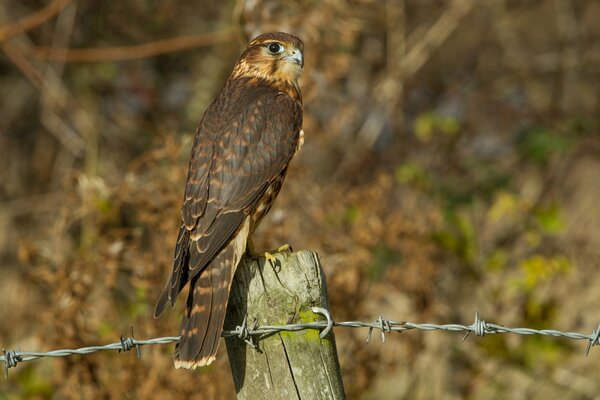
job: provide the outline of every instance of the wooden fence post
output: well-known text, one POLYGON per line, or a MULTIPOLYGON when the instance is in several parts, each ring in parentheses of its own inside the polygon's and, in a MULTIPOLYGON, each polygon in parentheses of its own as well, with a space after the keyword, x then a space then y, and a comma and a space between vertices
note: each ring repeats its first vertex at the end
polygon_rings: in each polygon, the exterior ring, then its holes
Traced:
MULTIPOLYGON (((238 399, 290 400, 341 399, 345 398, 333 330, 321 340, 319 330, 305 330, 296 332, 280 332, 258 340, 256 350, 236 337, 226 338, 226 345, 238 399)), ((311 307, 320 307, 328 309, 327 292, 325 279, 317 254, 308 250, 295 253, 282 253, 274 254, 277 260, 274 266, 263 258, 256 262, 245 258, 238 268, 232 286, 224 329, 232 330, 241 325, 247 315, 247 325, 251 328, 255 320, 258 325, 279 325, 320 321, 323 317, 312 312, 311 307)))

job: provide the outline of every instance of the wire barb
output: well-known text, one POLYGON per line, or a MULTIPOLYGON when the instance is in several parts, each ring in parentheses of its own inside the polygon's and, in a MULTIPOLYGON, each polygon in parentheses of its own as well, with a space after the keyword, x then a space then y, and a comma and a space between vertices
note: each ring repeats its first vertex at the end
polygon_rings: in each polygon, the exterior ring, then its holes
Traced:
POLYGON ((136 354, 138 359, 141 359, 141 350, 139 345, 135 339, 134 338, 134 334, 133 327, 131 327, 131 337, 125 337, 121 334, 119 337, 120 339, 121 349, 117 350, 120 352, 129 352, 134 346, 136 349, 136 354))
POLYGON ((252 336, 253 332, 257 326, 256 323, 256 319, 254 322, 254 327, 249 330, 247 327, 247 321, 248 315, 245 315, 241 326, 236 326, 236 331, 238 332, 236 336, 240 339, 247 343, 251 348, 256 349, 257 345, 255 344, 252 336))
POLYGON ((13 351, 6 351, 4 348, 2 351, 4 356, 5 370, 5 379, 9 380, 8 379, 8 369, 14 367, 16 367, 18 362, 23 361, 21 357, 22 356, 17 355, 17 352, 13 351))
POLYGON ((403 330, 407 328, 403 326, 406 323, 398 323, 400 329, 393 329, 391 322, 380 315, 378 319, 374 323, 369 326, 368 334, 366 342, 369 343, 371 339, 373 329, 380 329, 381 333, 381 337, 382 343, 385 343, 386 338, 385 335, 386 332, 391 332, 394 330, 401 332, 403 330))
POLYGON ((587 345, 585 355, 586 353, 586 358, 589 354, 589 351, 593 346, 600 345, 600 322, 598 326, 595 331, 594 329, 587 345))
POLYGON ((381 337, 382 343, 385 343, 386 338, 385 333, 387 332, 391 332, 392 330, 390 322, 382 316, 380 314, 378 321, 380 325, 379 329, 381 330, 381 337))
POLYGON ((470 334, 472 332, 474 332, 476 336, 481 337, 485 336, 485 333, 486 335, 488 328, 489 330, 487 323, 479 318, 479 314, 477 311, 475 314, 475 319, 474 323, 470 326, 469 325, 469 329, 463 337, 462 340, 464 342, 470 334))

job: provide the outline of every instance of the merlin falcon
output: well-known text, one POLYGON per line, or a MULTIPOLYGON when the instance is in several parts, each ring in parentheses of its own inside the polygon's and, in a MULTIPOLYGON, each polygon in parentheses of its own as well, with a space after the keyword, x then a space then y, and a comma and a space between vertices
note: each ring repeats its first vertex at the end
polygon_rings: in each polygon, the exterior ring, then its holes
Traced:
POLYGON ((156 304, 154 316, 158 317, 168 303, 174 305, 177 296, 189 281, 190 285, 186 309, 179 330, 181 338, 176 348, 175 367, 189 369, 210 364, 215 360, 226 311, 230 288, 237 266, 248 246, 251 234, 271 207, 283 183, 290 161, 301 145, 303 109, 298 80, 303 68, 303 42, 296 37, 286 33, 265 33, 252 40, 240 57, 224 87, 206 111, 197 129, 192 149, 181 215, 181 224, 175 248, 173 270, 156 304))

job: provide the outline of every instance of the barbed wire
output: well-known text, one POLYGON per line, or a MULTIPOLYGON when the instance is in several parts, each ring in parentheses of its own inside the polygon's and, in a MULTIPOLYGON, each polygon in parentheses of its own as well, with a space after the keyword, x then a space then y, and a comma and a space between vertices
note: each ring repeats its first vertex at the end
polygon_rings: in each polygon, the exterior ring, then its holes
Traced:
MULTIPOLYGON (((472 325, 450 324, 415 323, 405 321, 400 322, 389 320, 381 316, 373 322, 351 321, 337 322, 332 319, 330 312, 326 309, 318 307, 312 307, 313 312, 324 316, 326 320, 317 322, 279 325, 265 325, 259 326, 255 320, 249 328, 246 316, 241 326, 237 326, 235 330, 228 330, 222 331, 221 337, 237 337, 253 347, 257 347, 256 341, 279 332, 292 332, 311 329, 321 331, 320 337, 325 338, 334 327, 355 328, 368 328, 367 343, 371 340, 373 330, 380 330, 382 343, 386 340, 386 333, 395 332, 402 332, 411 330, 432 331, 465 332, 463 342, 472 332, 477 336, 508 333, 520 335, 538 335, 588 341, 585 354, 588 355, 591 347, 600 345, 600 324, 589 335, 577 332, 565 332, 553 329, 512 328, 505 326, 487 322, 479 318, 479 313, 475 314, 475 320, 472 325)), ((120 336, 120 341, 104 345, 84 347, 76 349, 63 349, 44 352, 8 351, 3 349, 0 360, 5 366, 5 377, 8 378, 8 368, 16 367, 19 362, 24 362, 46 357, 64 357, 77 354, 84 355, 100 351, 115 350, 122 352, 129 351, 135 348, 137 353, 137 358, 141 357, 140 347, 147 345, 159 345, 179 342, 180 336, 161 337, 144 340, 135 339, 132 328, 131 337, 120 336)))

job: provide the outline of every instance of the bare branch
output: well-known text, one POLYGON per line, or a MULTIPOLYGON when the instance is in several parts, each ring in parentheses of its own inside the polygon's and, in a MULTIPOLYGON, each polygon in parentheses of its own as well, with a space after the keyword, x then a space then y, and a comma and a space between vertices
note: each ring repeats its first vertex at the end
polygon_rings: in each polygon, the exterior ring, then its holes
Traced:
POLYGON ((68 62, 91 62, 114 61, 122 61, 138 59, 149 57, 207 46, 219 43, 229 42, 234 40, 234 33, 231 31, 221 31, 195 35, 183 36, 155 41, 138 45, 100 48, 66 48, 32 47, 25 50, 25 53, 32 58, 44 60, 58 60, 68 62))
POLYGON ((4 42, 12 37, 30 30, 41 25, 58 14, 62 9, 72 2, 72 0, 54 0, 54 1, 38 11, 13 23, 0 27, 0 43, 4 42))

